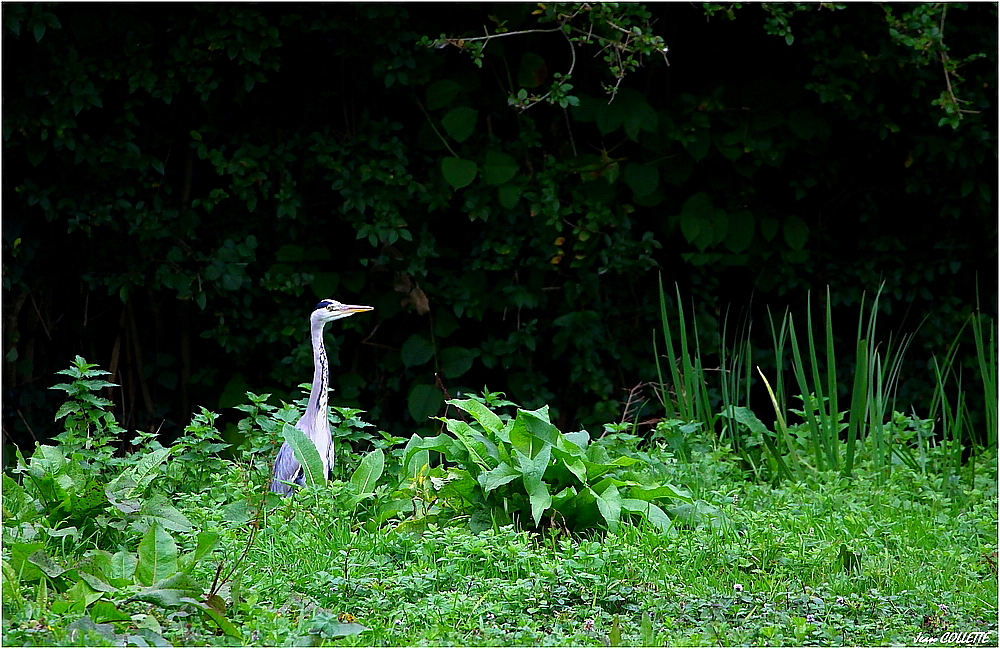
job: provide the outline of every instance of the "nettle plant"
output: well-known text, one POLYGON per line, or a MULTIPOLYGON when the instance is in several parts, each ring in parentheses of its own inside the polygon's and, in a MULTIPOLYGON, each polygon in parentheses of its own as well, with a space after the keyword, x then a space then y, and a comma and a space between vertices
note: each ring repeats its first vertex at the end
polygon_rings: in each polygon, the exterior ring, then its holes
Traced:
POLYGON ((403 481, 395 499, 383 508, 382 519, 403 515, 420 525, 434 518, 456 513, 469 516, 469 526, 475 531, 513 523, 540 528, 547 522, 551 527, 574 531, 605 526, 614 532, 623 518, 643 518, 660 531, 673 532, 673 523, 661 505, 678 501, 691 502, 690 494, 676 486, 656 482, 647 475, 642 460, 622 455, 612 458, 605 447, 592 441, 587 431, 561 433, 550 421, 547 405, 534 411, 517 408, 514 416, 496 414, 491 408, 515 405, 501 398, 503 394, 485 392, 485 398, 451 399, 447 403, 472 417, 470 422, 441 416, 445 430, 433 438, 410 437, 403 454, 403 481), (431 452, 441 453, 442 463, 431 467, 431 452))
MULTIPOLYGON (((115 455, 124 431, 109 410, 112 402, 98 395, 102 389, 118 386, 101 378, 109 373, 77 356, 70 368, 60 372, 74 380, 52 387, 67 393, 67 400, 57 411, 55 420, 63 420, 64 431, 55 437, 59 445, 39 445, 28 460, 18 450, 18 463, 13 472, 21 481, 4 474, 3 542, 6 550, 2 573, 4 594, 10 593, 10 612, 25 619, 35 618, 51 599, 50 614, 85 615, 73 628, 94 631, 93 642, 99 637, 114 644, 165 644, 159 624, 152 625, 152 613, 129 614, 137 601, 172 610, 188 607, 202 612, 204 620, 237 639, 241 635, 225 616, 225 608, 215 590, 221 581, 208 588, 196 578, 221 538, 217 531, 198 531, 163 489, 179 488, 202 473, 179 470, 194 466, 205 472, 225 466, 215 454, 227 445, 219 442, 213 414, 203 409, 172 448, 162 447, 151 434, 139 434, 133 441, 134 452, 115 455), (139 623, 137 633, 113 634, 104 623, 129 620, 139 623), (195 549, 183 553, 173 534, 195 549), (34 603, 24 597, 23 591, 33 589, 36 595, 34 603), (135 553, 124 549, 128 546, 137 546, 135 553)), ((57 645, 66 639, 55 637, 57 645)))

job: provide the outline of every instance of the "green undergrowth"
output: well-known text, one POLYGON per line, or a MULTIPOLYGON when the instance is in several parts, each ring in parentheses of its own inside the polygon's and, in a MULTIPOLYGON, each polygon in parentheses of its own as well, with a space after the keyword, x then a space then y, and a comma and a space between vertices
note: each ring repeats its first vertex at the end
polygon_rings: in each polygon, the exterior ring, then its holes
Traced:
POLYGON ((679 528, 675 534, 662 534, 647 524, 623 525, 617 533, 580 538, 520 532, 510 527, 474 534, 459 528, 429 529, 419 537, 385 531, 352 533, 350 520, 336 519, 306 538, 296 537, 297 524, 274 520, 249 558, 259 575, 246 617, 264 644, 288 642, 288 634, 325 634, 324 621, 351 615, 370 630, 344 643, 359 645, 605 645, 617 634, 620 645, 863 645, 912 644, 918 633, 944 628, 992 631, 995 639, 997 585, 990 553, 996 550, 996 488, 987 484, 959 511, 930 484, 921 485, 916 475, 902 473, 879 491, 871 491, 864 480, 792 485, 774 490, 722 481, 700 485, 723 514, 718 523, 679 528), (292 603, 278 631, 266 613, 292 603), (281 550, 291 537, 298 551, 291 556, 281 550))
MULTIPOLYGON (((837 469, 797 468, 798 479, 761 480, 742 452, 693 424, 667 419, 648 437, 635 436, 628 425, 607 425, 602 435, 558 432, 543 409, 525 412, 495 393, 451 404, 472 417, 444 419, 438 438, 404 440, 372 432, 356 410, 332 411, 331 428, 340 448, 332 480, 308 485, 286 499, 267 492, 269 463, 303 404, 268 405, 266 395, 251 395, 238 427, 245 437, 235 449, 222 442, 212 413, 203 410, 169 448, 141 433, 127 452, 113 452, 113 439, 122 433, 99 396, 104 372, 78 358, 60 387, 70 398, 57 415, 67 421, 58 446, 40 446, 3 480, 3 644, 14 646, 318 646, 504 646, 911 645, 956 632, 982 632, 985 645, 997 640, 997 490, 995 449, 980 450, 975 463, 957 464, 953 447, 916 434, 923 421, 894 415, 884 429, 900 448, 917 448, 919 463, 886 462, 886 455, 859 444, 850 476, 837 469)), ((808 424, 795 424, 786 433, 794 444, 806 434, 808 424)))

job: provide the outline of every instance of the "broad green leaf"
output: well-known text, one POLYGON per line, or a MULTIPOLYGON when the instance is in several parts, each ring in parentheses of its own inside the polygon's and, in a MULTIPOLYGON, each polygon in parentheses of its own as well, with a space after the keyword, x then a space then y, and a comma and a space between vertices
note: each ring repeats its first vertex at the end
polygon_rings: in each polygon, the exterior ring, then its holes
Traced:
POLYGON ((82 612, 89 606, 103 597, 103 593, 95 590, 89 586, 87 582, 81 579, 75 583, 66 591, 66 596, 71 604, 69 611, 82 612))
POLYGON ((695 161, 699 161, 706 157, 711 147, 711 134, 709 128, 699 128, 695 133, 695 139, 684 144, 687 151, 695 161))
POLYGON ((123 473, 111 481, 105 488, 105 494, 111 504, 122 513, 132 514, 141 510, 143 504, 140 495, 136 482, 132 479, 130 470, 126 469, 123 473))
POLYGON ((150 523, 155 521, 165 529, 175 531, 188 531, 193 529, 193 525, 164 495, 158 495, 143 503, 141 511, 142 516, 150 523))
POLYGON ((74 508, 81 512, 97 508, 102 508, 109 502, 100 482, 94 481, 88 483, 75 498, 74 508))
POLYGON ((519 67, 518 74, 518 85, 525 88, 536 88, 544 82, 548 75, 547 65, 542 57, 532 52, 526 52, 522 57, 519 67))
POLYGON ((553 496, 552 501, 552 505, 553 510, 566 514, 567 503, 577 496, 577 491, 574 487, 569 486, 553 496))
POLYGON ((639 462, 639 460, 622 456, 611 462, 594 462, 584 458, 583 462, 587 469, 587 473, 588 481, 592 482, 597 478, 605 474, 610 471, 629 466, 639 462))
POLYGON ((730 406, 722 411, 719 415, 734 419, 745 426, 753 433, 770 434, 768 429, 756 416, 749 408, 741 406, 739 407, 730 406))
POLYGON ((324 638, 337 639, 360 634, 372 629, 357 623, 344 623, 332 621, 315 630, 319 636, 324 638))
MULTIPOLYGON (((416 434, 412 434, 403 450, 403 470, 400 476, 401 480, 405 481, 415 479, 424 466, 429 465, 429 453, 427 448, 423 446, 425 439, 416 434)), ((447 436, 442 434, 437 437, 444 438, 447 444, 453 443, 447 436)))
POLYGON ((581 437, 580 433, 559 434, 553 451, 557 459, 583 483, 587 483, 586 465, 584 463, 585 449, 576 442, 581 442, 585 445, 589 438, 588 434, 581 437))
POLYGON ((149 586, 164 579, 178 571, 177 550, 176 544, 170 534, 155 522, 145 534, 138 547, 138 562, 135 569, 136 579, 142 584, 149 586))
POLYGON ((422 423, 439 411, 444 400, 441 391, 432 385, 424 384, 418 384, 412 388, 408 397, 408 409, 411 416, 417 423, 422 423))
POLYGON ((641 95, 638 95, 630 104, 623 120, 623 126, 626 133, 631 140, 637 140, 640 129, 655 134, 658 124, 658 117, 655 111, 641 95))
POLYGON ((318 272, 314 274, 313 282, 309 283, 315 297, 322 299, 335 293, 339 283, 339 274, 331 272, 318 272))
POLYGON ((26 519, 29 520, 33 518, 37 515, 34 508, 33 500, 22 486, 5 473, 2 473, 2 487, 4 514, 5 519, 9 514, 14 522, 19 522, 26 519))
POLYGON ((464 142, 473 132, 475 128, 478 116, 478 111, 466 106, 461 106, 453 109, 446 114, 441 123, 447 132, 458 142, 464 142))
POLYGON ((539 524, 542 514, 551 506, 552 498, 548 490, 548 486, 542 479, 549 462, 551 445, 545 445, 534 458, 530 457, 515 450, 515 454, 519 462, 522 475, 522 481, 528 495, 535 527, 539 524))
POLYGON ((464 374, 471 369, 474 360, 479 354, 479 350, 455 346, 446 348, 442 350, 440 355, 441 367, 443 374, 448 378, 456 378, 464 374))
POLYGON ((728 230, 726 234, 724 244, 731 252, 738 253, 744 251, 752 241, 755 229, 755 222, 752 213, 746 210, 741 210, 730 215, 728 230))
POLYGON ((522 475, 521 471, 505 463, 501 463, 495 468, 480 474, 478 480, 485 494, 488 494, 495 489, 514 480, 522 475))
POLYGON ((116 588, 97 576, 77 569, 78 576, 89 585, 91 589, 101 592, 113 592, 117 590, 116 588))
POLYGON ((802 250, 808 238, 809 228, 798 216, 790 215, 785 218, 783 231, 786 243, 794 250, 802 250))
POLYGON ((451 399, 448 403, 468 413, 488 432, 495 433, 503 429, 504 425, 501 419, 487 407, 478 401, 471 399, 463 400, 451 399))
POLYGON ((443 453, 446 457, 450 458, 454 456, 457 442, 453 437, 445 433, 442 433, 433 437, 424 438, 414 434, 412 436, 404 450, 404 455, 408 461, 413 454, 421 450, 431 450, 443 453))
POLYGON ((615 101, 610 102, 612 103, 602 102, 601 107, 596 110, 596 123, 602 135, 606 135, 617 129, 623 124, 626 112, 623 108, 623 102, 615 101))
POLYGON ((74 401, 67 401, 60 406, 56 413, 54 420, 57 421, 69 414, 77 412, 81 410, 81 406, 74 401))
POLYGON ((518 170, 518 165, 513 157, 505 153, 490 150, 485 153, 485 160, 482 169, 482 176, 485 183, 491 185, 502 185, 512 179, 518 170))
POLYGON ((278 261, 285 262, 297 262, 302 261, 304 253, 304 249, 300 246, 292 244, 285 244, 278 249, 275 254, 278 261))
POLYGON ((475 178, 477 171, 477 166, 473 161, 455 157, 444 157, 441 162, 442 173, 446 181, 456 189, 459 189, 472 183, 475 178))
POLYGON ((192 581, 191 577, 185 573, 178 572, 170 575, 133 595, 124 601, 143 601, 168 609, 177 609, 184 603, 184 598, 196 598, 201 595, 202 589, 192 581))
POLYGON ((113 580, 132 580, 135 573, 138 561, 136 555, 123 549, 113 555, 106 571, 106 578, 113 580))
POLYGON ((42 549, 45 544, 41 542, 34 542, 26 543, 21 542, 12 544, 4 543, 4 550, 10 552, 10 558, 9 562, 14 574, 18 576, 25 581, 34 581, 42 578, 43 574, 39 567, 30 561, 29 558, 42 549))
POLYGON ((602 494, 607 489, 613 486, 619 489, 639 485, 635 481, 625 480, 612 476, 607 476, 598 481, 593 483, 589 486, 598 494, 602 494))
POLYGON ((577 455, 571 454, 557 447, 553 447, 553 453, 559 462, 579 480, 583 484, 587 484, 587 469, 581 455, 577 455))
POLYGON ((222 520, 232 523, 241 524, 248 522, 251 517, 251 512, 247 502, 242 500, 227 504, 222 510, 222 520))
POLYGON ((425 363, 433 357, 435 349, 432 343, 418 334, 411 334, 404 343, 400 352, 400 356, 405 366, 411 367, 425 363))
POLYGON ((704 251, 707 247, 711 245, 715 238, 715 231, 711 220, 702 220, 699 225, 698 234, 692 242, 700 251, 704 251))
MULTIPOLYGON (((89 634, 102 638, 106 641, 106 646, 113 646, 117 644, 125 644, 120 639, 117 643, 113 624, 106 624, 107 620, 102 618, 98 613, 99 608, 103 605, 114 607, 109 602, 105 601, 97 601, 87 614, 64 626, 70 638, 81 638, 89 634)), ((118 638, 134 638, 134 636, 123 635, 118 638)), ((125 620, 132 619, 126 615, 125 620)), ((122 618, 114 617, 115 621, 122 618)))
POLYGON ((689 242, 694 242, 706 230, 711 230, 710 218, 714 208, 710 197, 705 192, 698 192, 687 199, 682 207, 680 218, 682 233, 689 242))
POLYGON ((705 247, 722 243, 728 230, 729 222, 729 216, 724 210, 717 208, 711 212, 710 219, 712 226, 711 230, 712 234, 710 238, 706 240, 705 247))
POLYGON ((460 85, 454 81, 447 79, 443 79, 435 82, 428 87, 425 92, 426 106, 428 110, 436 110, 446 106, 454 100, 460 90, 460 85))
POLYGON ((611 484, 601 493, 594 492, 595 499, 601 514, 612 532, 617 531, 622 506, 620 493, 615 485, 611 484))
POLYGON ((770 241, 776 236, 778 230, 779 224, 777 220, 771 217, 763 217, 760 222, 760 226, 761 232, 765 239, 765 240, 770 241))
POLYGON ((384 452, 380 449, 376 449, 366 454, 352 475, 350 481, 356 488, 359 497, 374 493, 376 484, 383 472, 385 461, 384 452))
POLYGON ((693 527, 709 527, 713 529, 721 529, 729 524, 728 518, 721 509, 704 501, 699 500, 692 503, 685 503, 671 507, 667 509, 675 524, 693 527))
POLYGON ((179 602, 194 606, 202 610, 205 615, 209 618, 227 635, 242 641, 243 637, 241 633, 237 628, 225 615, 225 614, 209 604, 189 596, 184 596, 179 598, 179 602))
POLYGON ((518 411, 510 431, 510 443, 523 454, 533 457, 544 446, 555 446, 559 441, 561 435, 556 427, 550 423, 548 415, 548 406, 544 406, 535 411, 523 410, 518 411))
POLYGON ((513 209, 517 204, 521 195, 521 188, 515 184, 511 183, 507 183, 498 187, 498 198, 501 205, 506 209, 513 209))
POLYGON ((655 166, 630 162, 625 166, 624 177, 625 181, 637 196, 641 196, 646 195, 654 191, 659 186, 659 171, 655 166))
POLYGON ((584 451, 587 449, 590 441, 590 434, 585 430, 575 432, 563 433, 562 437, 584 451))
POLYGON ((612 647, 618 647, 622 646, 622 634, 619 616, 615 615, 613 619, 612 625, 608 635, 608 644, 612 647))
POLYGON ((471 436, 481 447, 477 447, 484 449, 487 457, 493 460, 492 465, 502 461, 509 463, 510 459, 508 451, 505 444, 498 445, 485 435, 481 434, 473 429, 471 436))
POLYGON ((213 551, 219 545, 220 539, 220 533, 213 531, 199 531, 197 537, 197 541, 195 549, 184 556, 180 562, 183 571, 190 572, 196 565, 200 561, 213 551))
POLYGON ((52 578, 57 577, 65 572, 65 568, 55 561, 50 558, 41 550, 37 550, 27 557, 28 562, 38 567, 43 573, 52 578))
POLYGON ((53 476, 61 471, 66 461, 65 455, 60 448, 54 446, 40 445, 30 459, 29 468, 30 475, 35 478, 40 479, 48 475, 53 476))
POLYGON ((118 621, 130 621, 131 617, 117 609, 113 603, 105 600, 99 600, 92 605, 89 612, 94 622, 99 624, 118 621))
POLYGON ((624 498, 621 502, 623 510, 641 515, 650 523, 660 531, 665 533, 676 534, 676 530, 671 519, 661 508, 654 504, 645 500, 624 498))
POLYGON ((644 500, 648 501, 663 498, 677 499, 691 501, 691 494, 687 491, 669 484, 662 484, 655 486, 640 486, 629 488, 629 494, 632 498, 644 500))
POLYGON ((444 419, 447 428, 455 435, 459 442, 464 448, 473 462, 484 470, 492 468, 487 460, 488 454, 482 442, 478 441, 473 438, 475 431, 466 422, 450 419, 444 419))
POLYGON ((287 423, 283 423, 281 431, 282 436, 292 450, 294 457, 303 468, 305 484, 310 485, 324 484, 326 477, 323 467, 323 462, 315 443, 299 429, 287 423))

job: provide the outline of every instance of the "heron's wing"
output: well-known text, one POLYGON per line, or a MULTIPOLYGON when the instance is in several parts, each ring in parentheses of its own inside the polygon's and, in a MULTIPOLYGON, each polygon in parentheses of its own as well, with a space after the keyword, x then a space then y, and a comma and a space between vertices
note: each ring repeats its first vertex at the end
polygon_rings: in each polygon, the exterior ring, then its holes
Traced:
POLYGON ((273 479, 270 488, 271 491, 283 495, 289 495, 292 491, 292 487, 280 481, 301 483, 302 467, 296 459, 290 446, 285 442, 279 450, 275 461, 272 475, 273 479))

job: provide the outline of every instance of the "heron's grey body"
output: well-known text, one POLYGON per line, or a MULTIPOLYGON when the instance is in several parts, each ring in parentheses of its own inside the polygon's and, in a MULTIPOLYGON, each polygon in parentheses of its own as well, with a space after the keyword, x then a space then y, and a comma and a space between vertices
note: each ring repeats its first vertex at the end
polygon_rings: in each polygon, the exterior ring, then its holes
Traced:
MULTIPOLYGON (((326 323, 361 312, 372 310, 369 306, 343 304, 327 298, 318 304, 310 316, 310 332, 314 364, 314 371, 309 400, 305 412, 296 425, 315 445, 323 463, 324 478, 328 478, 333 462, 333 447, 328 418, 328 361, 323 340, 323 333, 326 323)), ((304 475, 301 465, 295 458, 291 448, 286 442, 281 447, 277 455, 272 474, 271 491, 288 496, 294 488, 289 483, 304 485, 304 475)))

